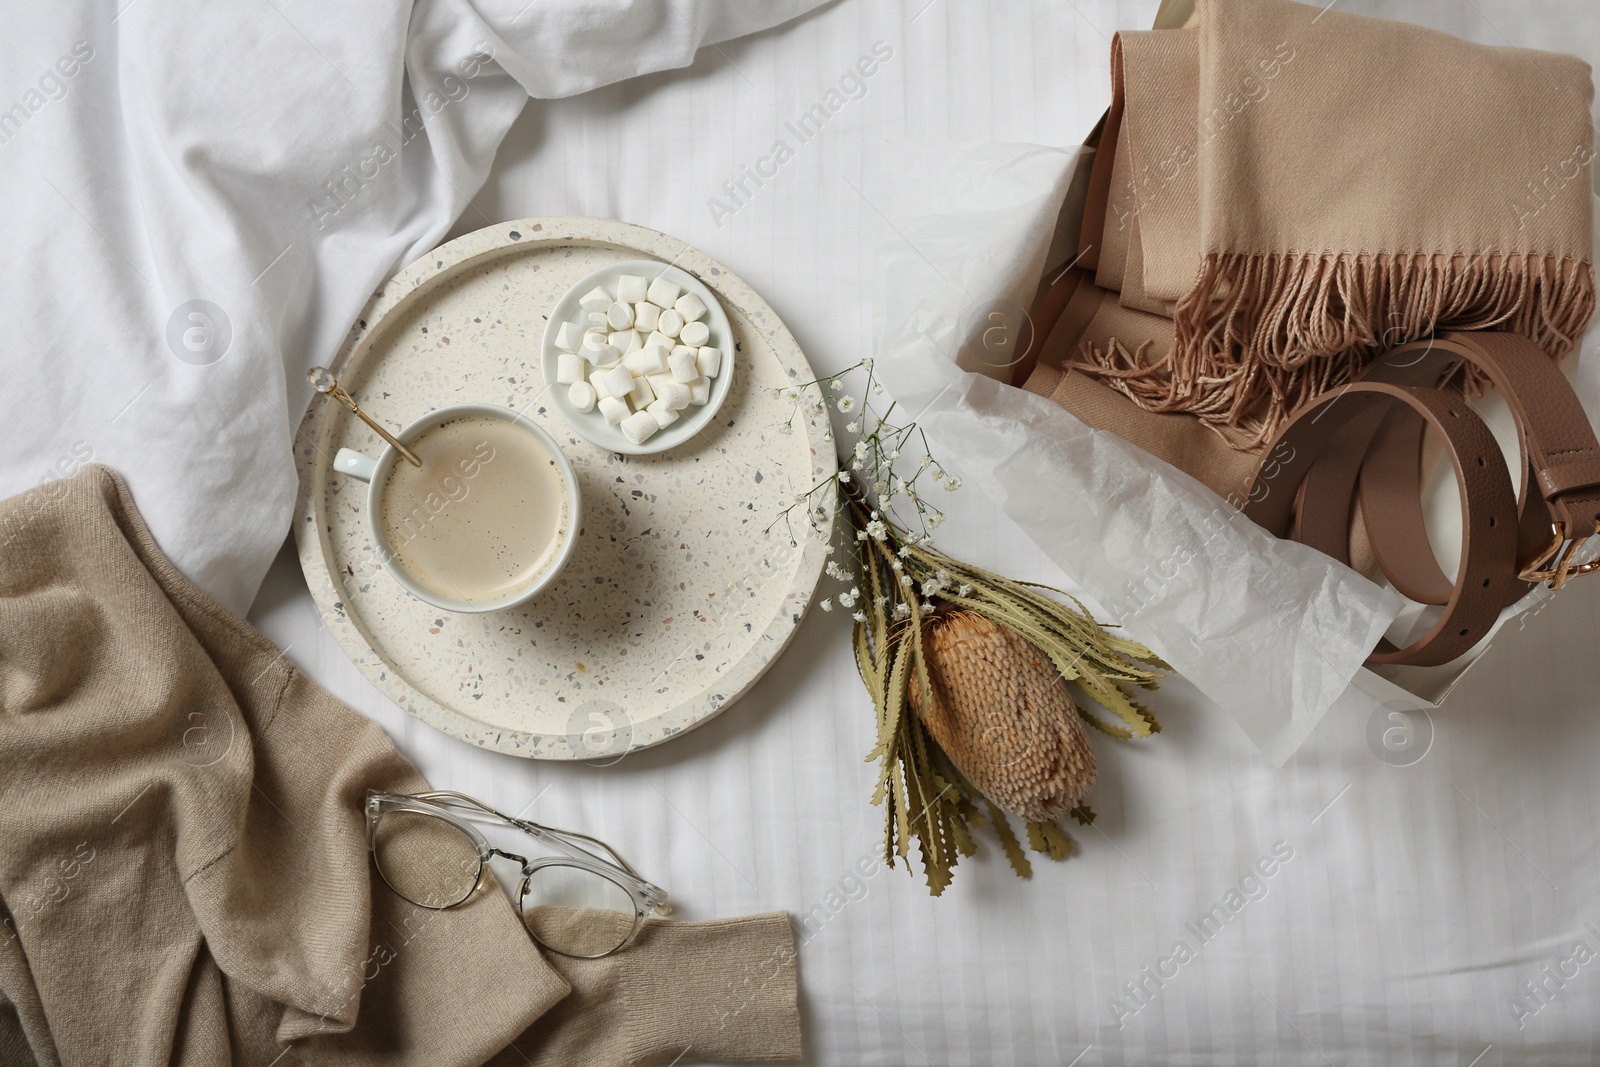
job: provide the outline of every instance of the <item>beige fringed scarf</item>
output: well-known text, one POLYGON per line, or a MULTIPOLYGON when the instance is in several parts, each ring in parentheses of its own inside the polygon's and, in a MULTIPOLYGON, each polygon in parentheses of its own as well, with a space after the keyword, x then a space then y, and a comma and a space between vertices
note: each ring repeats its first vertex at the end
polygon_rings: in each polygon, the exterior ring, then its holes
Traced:
POLYGON ((1588 65, 1569 56, 1476 45, 1430 30, 1277 0, 1203 0, 1186 28, 1120 34, 1112 50, 1114 100, 1097 163, 1104 216, 1085 219, 1098 285, 1119 291, 1122 308, 1172 318, 1175 339, 1168 349, 1121 336, 1085 336, 1078 366, 1152 411, 1189 413, 1205 421, 1237 447, 1256 447, 1303 401, 1346 380, 1381 348, 1440 329, 1511 329, 1531 337, 1556 359, 1572 347, 1595 307, 1591 235, 1592 88, 1588 65))

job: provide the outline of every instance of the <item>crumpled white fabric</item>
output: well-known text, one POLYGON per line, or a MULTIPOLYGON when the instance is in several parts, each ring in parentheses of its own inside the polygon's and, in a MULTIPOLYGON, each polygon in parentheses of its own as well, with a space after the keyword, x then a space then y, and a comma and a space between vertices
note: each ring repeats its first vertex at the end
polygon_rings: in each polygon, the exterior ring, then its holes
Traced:
POLYGON ((1122 624, 1231 715, 1268 759, 1279 765, 1292 755, 1349 683, 1402 605, 1399 595, 1305 545, 1273 538, 1196 480, 1108 433, 1093 429, 1046 399, 1005 385, 985 331, 1021 328, 1020 315, 1032 302, 1066 194, 1077 150, 1013 144, 941 144, 911 141, 885 152, 874 201, 885 215, 874 286, 875 353, 882 378, 903 412, 914 414, 944 455, 1029 535, 1097 607, 1097 616, 1122 624))
POLYGON ((234 610, 245 611, 289 527, 295 488, 291 441, 310 395, 304 370, 330 359, 372 290, 390 273, 437 244, 481 184, 502 138, 529 99, 567 96, 646 72, 689 65, 700 47, 778 24, 821 0, 352 0, 333 5, 294 0, 211 4, 182 0, 103 0, 13 6, 7 15, 0 97, 0 246, 7 250, 6 283, 0 287, 0 433, 0 498, 31 490, 43 502, 53 482, 92 460, 121 471, 162 548, 189 577, 234 610))

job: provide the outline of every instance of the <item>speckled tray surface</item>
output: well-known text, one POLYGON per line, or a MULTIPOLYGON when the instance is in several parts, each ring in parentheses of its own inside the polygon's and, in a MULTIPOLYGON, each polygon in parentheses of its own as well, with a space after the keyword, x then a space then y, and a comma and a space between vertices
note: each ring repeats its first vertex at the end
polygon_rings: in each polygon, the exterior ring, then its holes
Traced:
POLYGON ((834 448, 826 416, 800 412, 789 435, 776 432, 792 411, 777 389, 815 376, 785 325, 745 283, 699 251, 661 232, 592 217, 508 221, 455 239, 402 270, 372 298, 332 366, 341 381, 376 417, 396 429, 435 407, 475 400, 523 411, 557 439, 577 472, 584 501, 578 549, 559 581, 524 607, 483 615, 450 614, 414 599, 378 567, 364 517, 366 486, 330 468, 340 446, 376 455, 383 446, 376 434, 337 404, 314 403, 296 439, 301 485, 295 526, 300 560, 319 609, 336 639, 369 680, 406 710, 448 734, 494 750, 543 759, 592 759, 660 743, 725 709, 771 665, 799 624, 823 568, 826 538, 803 520, 762 535, 784 508, 834 468, 834 448), (692 440, 662 455, 620 456, 583 441, 547 403, 538 358, 546 314, 571 284, 604 263, 642 256, 673 263, 702 280, 719 298, 734 328, 736 378, 717 418, 692 440))

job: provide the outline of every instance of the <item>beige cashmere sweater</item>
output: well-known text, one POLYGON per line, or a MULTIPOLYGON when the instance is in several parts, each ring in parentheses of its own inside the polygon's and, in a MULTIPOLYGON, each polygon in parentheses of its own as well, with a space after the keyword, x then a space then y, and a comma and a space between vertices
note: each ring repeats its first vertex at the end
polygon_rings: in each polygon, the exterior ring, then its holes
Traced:
POLYGON ((792 930, 784 914, 713 923, 651 923, 629 949, 601 961, 548 960, 537 950, 502 892, 483 893, 461 908, 432 913, 403 901, 370 875, 362 802, 368 788, 413 792, 427 785, 376 726, 303 677, 269 641, 187 581, 156 548, 120 478, 102 466, 0 503, 0 982, 0 1065, 359 1065, 594 1064, 798 1058, 800 1046, 792 930))

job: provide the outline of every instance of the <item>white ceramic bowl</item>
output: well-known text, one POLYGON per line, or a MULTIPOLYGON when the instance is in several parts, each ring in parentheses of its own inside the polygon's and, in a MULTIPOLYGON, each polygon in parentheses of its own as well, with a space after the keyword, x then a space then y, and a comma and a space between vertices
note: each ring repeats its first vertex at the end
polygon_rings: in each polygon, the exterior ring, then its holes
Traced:
POLYGON ((587 275, 572 286, 550 311, 541 346, 541 373, 549 388, 548 395, 551 405, 577 434, 599 447, 621 454, 642 455, 664 452, 691 439, 710 422, 728 395, 737 362, 731 326, 718 300, 700 280, 680 268, 656 260, 634 259, 609 264, 587 275), (556 382, 557 361, 561 351, 555 344, 556 332, 562 323, 571 322, 584 327, 588 313, 578 305, 581 297, 598 285, 615 297, 618 278, 625 274, 643 276, 648 283, 660 276, 699 297, 708 309, 704 319, 710 330, 708 345, 722 350, 721 372, 712 381, 708 403, 683 410, 676 422, 635 446, 617 426, 608 424, 598 411, 580 412, 568 399, 568 386, 556 382))

